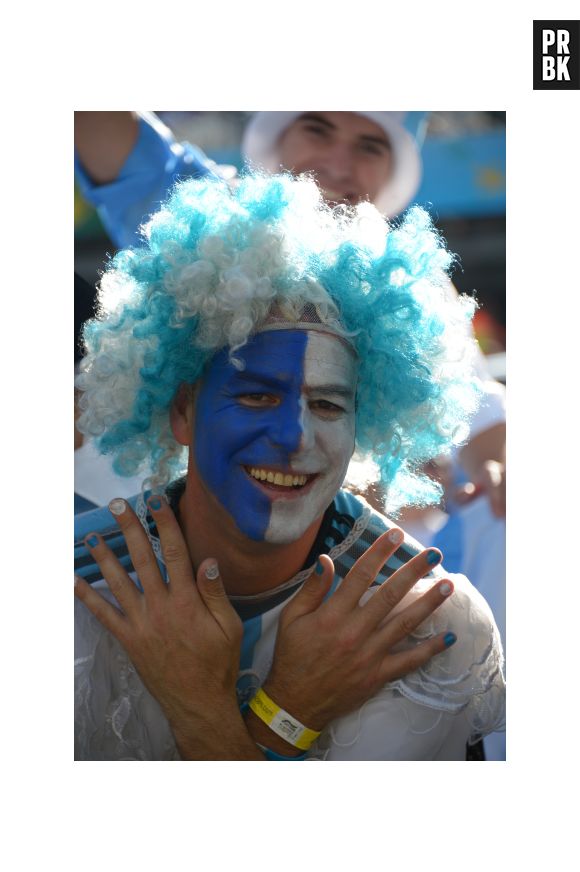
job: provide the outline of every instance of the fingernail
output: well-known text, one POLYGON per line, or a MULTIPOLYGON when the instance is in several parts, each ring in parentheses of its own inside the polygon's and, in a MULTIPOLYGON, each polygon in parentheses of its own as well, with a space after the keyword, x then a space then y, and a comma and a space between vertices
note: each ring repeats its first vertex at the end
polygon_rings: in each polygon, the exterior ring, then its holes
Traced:
POLYGON ((109 502, 108 507, 111 513, 115 516, 120 516, 124 512, 126 507, 126 503, 124 499, 119 498, 115 498, 109 502))
POLYGON ((427 563, 430 565, 435 565, 440 562, 441 558, 441 554, 437 551, 430 549, 427 554, 427 563))
POLYGON ((148 501, 148 505, 152 510, 156 511, 160 510, 162 505, 162 499, 158 496, 152 496, 148 501))
POLYGON ((324 567, 320 561, 317 561, 316 568, 315 566, 315 571, 317 575, 322 575, 324 571, 324 567))
POLYGON ((387 536, 387 538, 391 543, 395 544, 399 544, 403 540, 404 536, 403 531, 396 529, 390 532, 387 536))
POLYGON ((92 548, 96 547, 98 543, 98 538, 95 534, 91 534, 85 540, 87 545, 92 548))
POLYGON ((79 576, 75 573, 74 578, 74 586, 76 587, 79 581, 81 580, 79 576))
POLYGON ((456 635, 452 632, 448 632, 445 636, 444 639, 444 643, 446 647, 450 647, 451 646, 455 643, 457 639, 456 635))
POLYGON ((208 564, 205 570, 205 575, 207 579, 211 580, 215 580, 219 575, 219 568, 217 562, 213 561, 212 563, 208 564))
POLYGON ((452 588, 450 583, 446 582, 445 582, 439 586, 439 591, 443 596, 447 596, 452 592, 452 588))

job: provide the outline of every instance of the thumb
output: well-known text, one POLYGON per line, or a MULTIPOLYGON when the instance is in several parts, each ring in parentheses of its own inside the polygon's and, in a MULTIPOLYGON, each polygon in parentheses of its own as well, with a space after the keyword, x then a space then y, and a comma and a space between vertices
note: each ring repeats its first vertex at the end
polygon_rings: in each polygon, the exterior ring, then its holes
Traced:
POLYGON ((283 611, 280 619, 288 623, 306 614, 313 612, 319 607, 330 588, 334 575, 334 565, 332 559, 324 553, 319 558, 315 568, 300 590, 290 601, 283 611))
POLYGON ((201 563, 198 569, 196 578, 197 588, 204 603, 209 611, 229 638, 239 626, 240 620, 227 597, 217 562, 214 558, 208 558, 201 563))

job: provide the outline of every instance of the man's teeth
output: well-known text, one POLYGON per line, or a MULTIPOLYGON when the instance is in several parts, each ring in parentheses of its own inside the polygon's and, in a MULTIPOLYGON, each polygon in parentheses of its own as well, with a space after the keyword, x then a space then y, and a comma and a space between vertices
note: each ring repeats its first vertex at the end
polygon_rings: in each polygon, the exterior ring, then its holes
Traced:
POLYGON ((307 481, 307 476, 303 475, 297 475, 283 474, 279 472, 273 472, 258 468, 249 468, 249 474, 258 480, 265 481, 278 485, 289 487, 296 486, 303 486, 307 481))

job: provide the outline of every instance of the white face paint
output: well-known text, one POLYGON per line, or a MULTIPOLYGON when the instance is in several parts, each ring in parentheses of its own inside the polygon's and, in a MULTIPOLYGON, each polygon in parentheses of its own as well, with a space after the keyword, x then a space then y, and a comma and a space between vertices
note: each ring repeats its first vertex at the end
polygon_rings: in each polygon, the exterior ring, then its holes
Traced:
POLYGON ((356 359, 354 354, 343 340, 330 334, 311 330, 307 331, 307 340, 303 364, 304 377, 300 393, 300 420, 301 436, 298 450, 290 455, 289 474, 309 476, 306 485, 288 492, 271 493, 271 513, 264 539, 269 542, 283 544, 297 541, 317 518, 321 517, 330 504, 343 483, 354 448, 355 426, 356 359))

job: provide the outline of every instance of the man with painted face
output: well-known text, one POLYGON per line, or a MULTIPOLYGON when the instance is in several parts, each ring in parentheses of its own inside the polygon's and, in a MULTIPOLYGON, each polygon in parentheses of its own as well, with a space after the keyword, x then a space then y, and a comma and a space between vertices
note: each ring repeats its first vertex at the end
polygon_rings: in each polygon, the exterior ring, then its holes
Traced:
MULTIPOLYGON (((397 215, 410 204, 419 187, 422 169, 419 151, 425 133, 426 112, 256 112, 245 130, 241 148, 245 161, 273 173, 285 169, 297 173, 313 173, 328 202, 354 205, 369 199, 388 219, 397 215)), ((95 205, 112 240, 121 247, 138 243, 138 227, 159 205, 177 179, 217 174, 230 179, 235 172, 234 167, 219 167, 189 142, 176 142, 170 130, 152 113, 110 112, 76 112, 75 119, 76 175, 84 196, 95 205)), ((484 384, 484 398, 471 424, 470 437, 457 453, 466 475, 475 485, 474 494, 484 491, 494 516, 505 516, 505 397, 503 387, 491 378, 481 352, 475 355, 476 372, 484 384)))
POLYGON ((459 326, 470 314, 469 301, 450 301, 441 289, 450 260, 422 210, 413 210, 400 228, 391 229, 371 205, 330 210, 312 181, 248 175, 234 190, 216 180, 183 182, 148 224, 143 247, 117 254, 102 278, 98 319, 85 326, 86 355, 81 366, 80 431, 95 436, 99 449, 114 456, 116 472, 131 476, 143 465, 154 472, 137 501, 113 500, 109 507, 116 524, 97 514, 81 516, 76 553, 77 638, 76 755, 82 759, 465 759, 465 744, 503 724, 504 698, 501 644, 488 606, 463 577, 449 578, 438 568, 441 552, 421 548, 359 498, 340 488, 354 449, 375 460, 392 505, 437 499, 437 486, 416 471, 426 459, 448 449, 477 402, 468 360, 474 349, 459 326))
POLYGON ((239 355, 244 365, 242 372, 232 368, 227 350, 215 356, 197 395, 195 425, 193 442, 196 464, 211 492, 234 519, 239 530, 251 539, 281 544, 295 542, 320 518, 342 484, 354 449, 355 358, 350 346, 321 330, 321 324, 300 324, 300 329, 290 330, 287 322, 280 320, 283 330, 266 329, 239 355), (215 422, 215 430, 206 425, 211 419, 215 422), (268 387, 275 388, 275 393, 264 392, 268 387))

